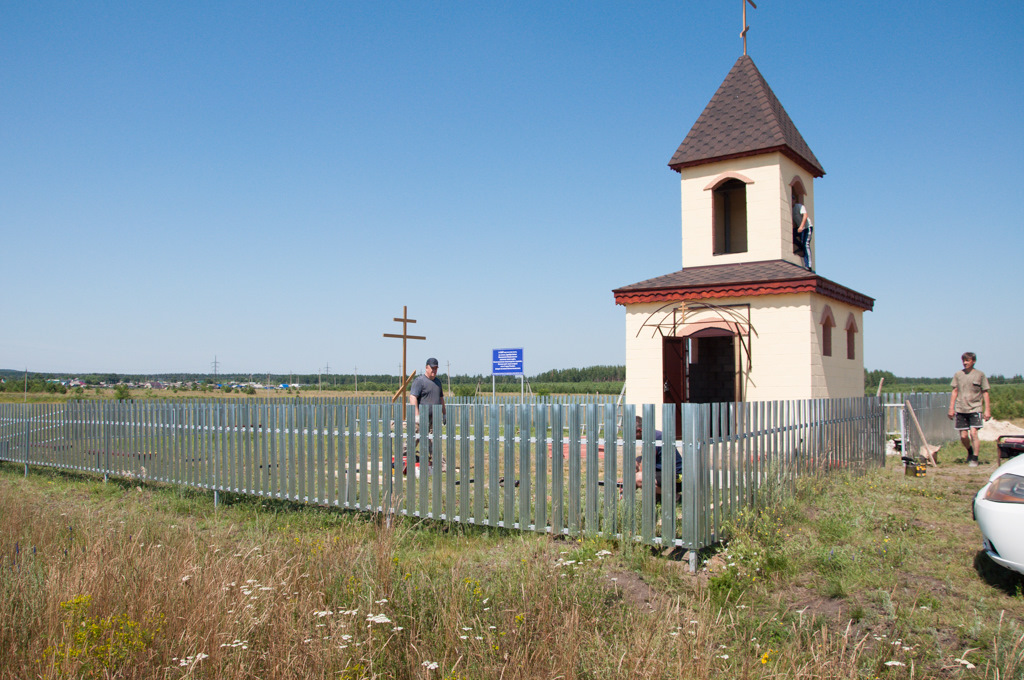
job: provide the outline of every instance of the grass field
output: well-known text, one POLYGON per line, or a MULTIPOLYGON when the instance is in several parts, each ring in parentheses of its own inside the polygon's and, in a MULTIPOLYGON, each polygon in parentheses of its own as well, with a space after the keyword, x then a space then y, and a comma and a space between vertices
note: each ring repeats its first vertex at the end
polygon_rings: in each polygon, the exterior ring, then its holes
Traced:
POLYGON ((984 444, 981 468, 966 468, 958 445, 939 452, 943 465, 923 478, 905 477, 898 465, 857 477, 804 480, 795 497, 764 495, 762 507, 731 527, 729 544, 709 554, 697 576, 677 556, 652 555, 647 549, 592 541, 580 542, 439 523, 417 523, 227 495, 216 509, 209 494, 95 479, 0 464, 0 678, 645 678, 772 677, 803 678, 1024 677, 1024 579, 993 564, 980 551, 980 534, 970 516, 970 500, 993 467, 994 445, 984 444))

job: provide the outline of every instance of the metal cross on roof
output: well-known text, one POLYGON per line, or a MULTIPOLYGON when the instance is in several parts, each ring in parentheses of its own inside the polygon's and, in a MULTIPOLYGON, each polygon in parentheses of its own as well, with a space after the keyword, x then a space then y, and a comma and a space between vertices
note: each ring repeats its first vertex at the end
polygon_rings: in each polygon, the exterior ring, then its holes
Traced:
POLYGON ((408 334, 408 323, 416 323, 416 320, 408 318, 407 306, 403 306, 403 317, 399 318, 394 318, 394 321, 403 323, 402 334, 392 334, 384 333, 382 337, 397 338, 402 338, 402 383, 398 394, 402 394, 404 399, 404 393, 407 380, 406 360, 407 356, 407 340, 425 340, 426 336, 416 336, 408 334))
POLYGON ((746 35, 749 29, 747 22, 747 16, 746 14, 748 1, 752 7, 756 9, 757 7, 753 0, 741 0, 743 10, 742 15, 742 22, 743 24, 741 34, 740 34, 743 40, 743 54, 747 55, 747 46, 746 35))

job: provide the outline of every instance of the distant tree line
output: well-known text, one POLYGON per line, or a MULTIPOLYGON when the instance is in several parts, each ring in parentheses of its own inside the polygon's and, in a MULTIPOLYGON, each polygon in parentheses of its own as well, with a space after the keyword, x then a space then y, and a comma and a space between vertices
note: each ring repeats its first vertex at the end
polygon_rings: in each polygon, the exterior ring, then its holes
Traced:
MULTIPOLYGON (((401 384, 401 377, 389 374, 326 374, 225 373, 215 374, 187 373, 134 374, 105 373, 73 374, 29 372, 27 390, 32 393, 49 392, 66 394, 69 388, 57 381, 67 382, 73 378, 82 381, 88 390, 103 385, 111 387, 127 383, 137 385, 156 380, 167 386, 181 384, 187 389, 206 391, 219 385, 224 392, 234 392, 233 385, 241 385, 241 393, 253 394, 257 392, 249 383, 273 386, 288 385, 292 390, 344 392, 395 392, 401 384)), ((527 378, 530 390, 535 394, 603 393, 616 394, 621 391, 625 375, 625 366, 600 366, 552 370, 527 378)), ((493 376, 486 374, 449 376, 442 373, 440 377, 445 388, 460 396, 490 393, 492 388, 501 393, 518 393, 523 387, 518 375, 493 376)), ((26 388, 25 371, 0 370, 0 391, 21 392, 26 388)), ((82 387, 74 388, 74 394, 82 394, 82 387)))
MULTIPOLYGON (((890 389, 896 390, 896 386, 926 387, 930 386, 949 387, 952 375, 935 378, 929 377, 898 377, 890 371, 880 370, 865 371, 865 389, 869 392, 877 390, 880 380, 884 378, 883 391, 890 389)), ((999 385, 1020 384, 1024 383, 1024 376, 1018 374, 1008 379, 1000 374, 987 375, 990 384, 999 385)))
MULTIPOLYGON (((326 390, 329 386, 352 387, 358 381, 361 390, 364 385, 397 386, 400 382, 400 376, 389 374, 365 374, 291 373, 287 374, 265 373, 229 373, 211 374, 189 373, 133 374, 103 373, 68 374, 29 372, 29 380, 66 380, 76 378, 91 386, 102 384, 113 385, 124 382, 131 383, 142 383, 155 380, 164 383, 240 384, 254 382, 269 385, 282 385, 322 386, 326 390)), ((620 382, 625 381, 625 366, 600 366, 551 370, 526 378, 532 383, 587 383, 620 382)), ((486 382, 489 386, 493 378, 488 374, 471 375, 451 375, 450 380, 452 385, 481 384, 486 382)), ((6 378, 9 384, 12 380, 24 380, 25 372, 6 369, 0 371, 0 378, 6 378)), ((497 385, 520 385, 519 376, 495 376, 494 380, 497 385)), ((450 377, 442 372, 440 376, 447 382, 450 377)), ((422 367, 415 367, 416 373, 422 373, 422 367)))

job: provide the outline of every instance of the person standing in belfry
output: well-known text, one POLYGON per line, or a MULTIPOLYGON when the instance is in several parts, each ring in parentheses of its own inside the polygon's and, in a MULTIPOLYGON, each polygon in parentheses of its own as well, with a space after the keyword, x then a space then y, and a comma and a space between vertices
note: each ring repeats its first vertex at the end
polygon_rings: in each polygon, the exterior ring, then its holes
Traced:
POLYGON ((794 235, 794 240, 800 247, 800 253, 804 267, 813 272, 813 266, 811 256, 811 242, 813 231, 813 223, 806 207, 794 193, 792 204, 794 235))
POLYGON ((961 443, 967 451, 967 459, 969 467, 978 467, 978 452, 980 443, 978 430, 983 427, 983 420, 991 420, 989 385, 986 375, 975 367, 977 358, 974 352, 965 352, 962 356, 963 369, 956 372, 951 382, 952 391, 950 401, 948 417, 954 420, 954 428, 960 432, 961 443))
MULTIPOLYGON (((429 434, 433 434, 433 405, 440 405, 442 412, 442 423, 446 425, 446 409, 441 381, 437 378, 438 368, 438 360, 432 357, 427 360, 423 374, 416 377, 410 390, 410 403, 416 407, 416 433, 420 433, 420 405, 426 407, 427 426, 426 430, 429 434)), ((433 438, 428 436, 428 465, 432 465, 433 438)), ((446 471, 446 462, 442 453, 441 460, 442 472, 446 471)))

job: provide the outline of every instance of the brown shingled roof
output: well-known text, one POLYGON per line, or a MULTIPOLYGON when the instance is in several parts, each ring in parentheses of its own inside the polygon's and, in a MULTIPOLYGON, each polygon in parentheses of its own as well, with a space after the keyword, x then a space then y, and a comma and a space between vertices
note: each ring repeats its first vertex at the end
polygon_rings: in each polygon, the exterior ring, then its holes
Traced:
POLYGON ((869 310, 873 308, 874 299, 833 282, 790 262, 782 260, 755 262, 685 268, 662 276, 621 287, 613 291, 617 304, 630 304, 642 302, 755 296, 813 292, 869 310))
POLYGON ((678 172, 683 168, 721 160, 778 151, 791 158, 814 176, 821 178, 825 173, 815 156, 749 56, 743 55, 736 62, 670 161, 669 166, 678 172))

